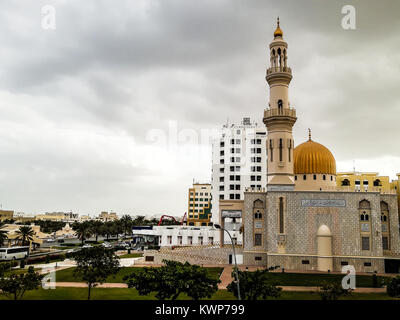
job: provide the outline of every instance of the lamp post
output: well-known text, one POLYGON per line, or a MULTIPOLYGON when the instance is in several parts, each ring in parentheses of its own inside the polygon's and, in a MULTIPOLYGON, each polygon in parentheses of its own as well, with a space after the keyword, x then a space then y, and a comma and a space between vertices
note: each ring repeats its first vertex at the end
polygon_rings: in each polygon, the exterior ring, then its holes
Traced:
POLYGON ((229 231, 224 228, 223 228, 218 224, 213 225, 218 229, 220 229, 224 231, 229 235, 232 245, 234 258, 235 264, 235 268, 236 278, 238 294, 238 300, 241 300, 240 289, 239 279, 237 263, 236 259, 235 248, 233 241, 233 240, 229 231))

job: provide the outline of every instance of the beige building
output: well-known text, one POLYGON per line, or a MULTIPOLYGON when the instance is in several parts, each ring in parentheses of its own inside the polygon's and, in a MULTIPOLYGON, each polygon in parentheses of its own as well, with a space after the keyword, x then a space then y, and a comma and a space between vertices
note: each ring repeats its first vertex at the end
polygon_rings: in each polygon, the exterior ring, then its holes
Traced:
POLYGON ((48 213, 36 215, 35 218, 37 220, 45 220, 56 221, 69 222, 78 221, 79 217, 79 215, 71 212, 67 213, 61 212, 54 212, 52 213, 48 213))
POLYGON ((396 191, 392 184, 391 184, 388 176, 381 176, 376 172, 342 172, 337 174, 337 188, 340 190, 371 192, 395 193, 396 191))
POLYGON ((101 212, 98 218, 100 220, 105 222, 107 221, 111 221, 118 220, 118 217, 116 213, 114 212, 108 212, 105 211, 101 212))
POLYGON ((12 220, 14 215, 14 211, 8 210, 0 210, 0 221, 8 220, 12 220))
POLYGON ((194 226, 205 226, 212 225, 211 220, 211 202, 212 198, 211 193, 211 184, 207 183, 193 183, 193 187, 189 188, 188 195, 188 204, 187 221, 187 225, 194 226))

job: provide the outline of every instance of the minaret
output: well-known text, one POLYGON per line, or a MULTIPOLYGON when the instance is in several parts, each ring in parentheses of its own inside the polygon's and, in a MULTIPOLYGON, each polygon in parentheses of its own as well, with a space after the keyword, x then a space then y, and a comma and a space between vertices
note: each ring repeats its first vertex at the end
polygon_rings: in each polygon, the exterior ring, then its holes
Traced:
POLYGON ((275 190, 279 191, 294 190, 293 155, 294 143, 292 133, 292 128, 297 119, 295 109, 290 107, 288 92, 289 84, 292 78, 292 74, 291 70, 287 65, 287 51, 288 45, 283 39, 283 33, 279 26, 279 16, 277 22, 277 27, 274 33, 274 39, 270 44, 270 66, 267 70, 266 76, 266 80, 270 88, 270 93, 269 108, 264 111, 264 116, 263 121, 267 128, 268 133, 267 146, 268 153, 267 174, 267 189, 271 191, 275 190))

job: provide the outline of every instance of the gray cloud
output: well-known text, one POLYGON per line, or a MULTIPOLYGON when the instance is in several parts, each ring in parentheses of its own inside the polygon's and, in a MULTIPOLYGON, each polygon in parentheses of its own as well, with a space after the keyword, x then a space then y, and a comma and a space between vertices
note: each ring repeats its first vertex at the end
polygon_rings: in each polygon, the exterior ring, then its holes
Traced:
POLYGON ((289 62, 294 74, 290 94, 292 104, 297 108, 298 118, 294 131, 297 144, 306 139, 308 126, 313 129, 313 138, 331 148, 338 162, 370 159, 375 167, 365 168, 371 171, 381 171, 379 157, 392 157, 400 166, 400 151, 398 147, 400 104, 398 93, 400 58, 397 39, 400 25, 398 1, 241 1, 135 1, 121 0, 113 2, 104 0, 70 1, 5 1, 0 2, 0 37, 2 45, 0 56, 0 141, 2 164, 0 171, 2 201, 7 207, 28 212, 46 210, 71 209, 93 213, 105 208, 123 212, 152 214, 164 212, 176 214, 186 211, 186 191, 193 178, 210 179, 209 149, 202 150, 204 157, 193 165, 197 157, 177 159, 169 146, 155 150, 146 138, 150 129, 159 129, 167 133, 169 121, 177 121, 178 128, 196 130, 217 128, 228 119, 238 122, 244 116, 250 116, 259 123, 268 100, 268 90, 264 77, 268 59, 268 45, 275 27, 276 16, 280 16, 285 39, 289 42, 289 62), (352 3, 357 9, 357 30, 346 31, 341 28, 341 7, 352 3), (54 5, 57 11, 57 29, 53 31, 41 29, 41 7, 47 4, 54 5))

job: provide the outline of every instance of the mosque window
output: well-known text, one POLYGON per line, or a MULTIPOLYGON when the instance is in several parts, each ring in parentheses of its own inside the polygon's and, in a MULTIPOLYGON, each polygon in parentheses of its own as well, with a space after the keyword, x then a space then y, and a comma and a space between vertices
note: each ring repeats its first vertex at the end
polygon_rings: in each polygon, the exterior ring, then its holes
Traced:
POLYGON ((345 266, 349 264, 348 263, 347 261, 341 261, 341 266, 345 266))
POLYGON ((306 178, 306 175, 303 175, 303 180, 306 180, 307 176, 306 178))
POLYGON ((370 238, 368 237, 362 237, 362 250, 370 250, 370 238))
POLYGON ((282 159, 283 157, 282 152, 283 146, 282 139, 279 139, 279 157, 280 161, 284 161, 282 159))
POLYGON ((295 181, 297 181, 297 174, 295 177, 295 181))
POLYGON ((331 181, 333 181, 333 176, 330 177, 331 181))
POLYGON ((269 154, 271 162, 273 162, 273 141, 271 138, 269 141, 270 155, 269 154))
POLYGON ((310 261, 308 260, 302 260, 302 264, 308 265, 309 263, 310 265, 310 261))
POLYGON ((369 267, 372 265, 371 262, 364 262, 364 266, 369 267))
POLYGON ((280 197, 279 200, 279 233, 284 233, 284 212, 283 197, 280 197))
MULTIPOLYGON (((326 180, 326 175, 323 175, 323 180, 326 180)), ((332 181, 332 177, 331 175, 331 179, 332 181)))
POLYGON ((389 244, 388 237, 384 236, 382 238, 382 244, 383 250, 389 250, 389 244))
POLYGON ((283 112, 283 104, 282 100, 278 100, 278 110, 279 114, 282 114, 283 112))
POLYGON ((314 174, 313 176, 313 180, 316 180, 317 176, 314 174))
POLYGON ((262 234, 258 233, 255 233, 254 236, 254 246, 261 246, 262 244, 262 234))

